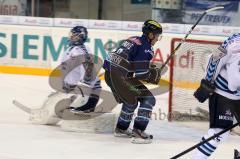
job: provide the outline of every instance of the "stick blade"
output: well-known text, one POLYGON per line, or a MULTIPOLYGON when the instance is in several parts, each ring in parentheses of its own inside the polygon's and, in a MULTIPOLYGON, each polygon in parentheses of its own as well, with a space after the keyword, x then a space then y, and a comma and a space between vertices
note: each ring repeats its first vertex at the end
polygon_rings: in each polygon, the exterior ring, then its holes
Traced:
POLYGON ((14 101, 12 103, 19 108, 25 112, 29 114, 31 113, 31 109, 28 107, 24 105, 16 100, 12 100, 14 101))
POLYGON ((217 10, 224 9, 224 6, 217 6, 219 7, 214 7, 207 10, 206 9, 206 13, 211 12, 217 10))

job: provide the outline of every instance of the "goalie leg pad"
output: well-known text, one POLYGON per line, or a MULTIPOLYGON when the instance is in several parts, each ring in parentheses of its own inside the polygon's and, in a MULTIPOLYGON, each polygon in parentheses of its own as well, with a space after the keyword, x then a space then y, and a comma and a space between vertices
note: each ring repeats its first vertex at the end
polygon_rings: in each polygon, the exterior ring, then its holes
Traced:
POLYGON ((73 116, 74 117, 70 118, 69 117, 71 114, 68 113, 68 119, 64 119, 60 122, 60 126, 63 130, 67 131, 71 131, 83 133, 113 133, 115 124, 116 122, 116 115, 113 113, 101 113, 103 114, 96 113, 92 112, 94 113, 86 113, 72 114, 73 116), (87 115, 87 119, 86 117, 87 115))
POLYGON ((95 108, 96 107, 99 100, 99 96, 94 94, 90 94, 89 98, 88 99, 87 103, 79 107, 75 108, 75 110, 80 111, 86 111, 93 112, 95 108))
POLYGON ((70 101, 65 99, 69 96, 64 93, 59 92, 55 92, 55 93, 50 94, 46 100, 43 104, 41 108, 31 110, 30 115, 30 121, 34 124, 41 124, 54 125, 58 123, 61 119, 61 112, 68 107, 69 107, 70 101))

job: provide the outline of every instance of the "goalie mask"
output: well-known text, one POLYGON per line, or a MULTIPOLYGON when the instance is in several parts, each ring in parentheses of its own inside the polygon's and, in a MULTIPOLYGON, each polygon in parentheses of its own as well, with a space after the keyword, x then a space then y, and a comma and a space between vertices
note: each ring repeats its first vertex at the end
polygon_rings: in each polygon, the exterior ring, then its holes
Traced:
POLYGON ((69 40, 70 45, 81 45, 86 42, 86 41, 88 37, 88 35, 87 28, 86 28, 82 26, 76 26, 72 28, 69 34, 68 40, 69 40))

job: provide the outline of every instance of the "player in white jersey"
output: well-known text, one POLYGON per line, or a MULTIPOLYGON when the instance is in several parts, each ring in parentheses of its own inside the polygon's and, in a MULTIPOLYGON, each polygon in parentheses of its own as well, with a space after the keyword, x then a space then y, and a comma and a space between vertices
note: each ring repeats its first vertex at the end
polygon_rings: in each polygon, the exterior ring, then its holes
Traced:
MULTIPOLYGON (((80 85, 89 87, 91 90, 88 95, 87 93, 88 98, 87 102, 84 105, 78 106, 75 105, 72 109, 76 110, 77 111, 89 112, 93 112, 98 102, 99 98, 99 92, 101 89, 100 81, 98 77, 99 76, 93 75, 94 66, 93 55, 89 47, 88 47, 84 44, 86 41, 88 37, 88 33, 86 28, 82 26, 76 26, 71 29, 69 37, 69 46, 62 56, 62 64, 63 68, 72 67, 72 65, 75 65, 73 69, 70 69, 67 73, 63 80, 63 89, 68 93, 74 90, 76 86, 80 85), (76 59, 79 59, 83 62, 78 64, 77 65, 72 63, 76 63, 76 59)), ((86 94, 82 94, 82 96, 86 96, 86 94)))
MULTIPOLYGON (((240 33, 231 36, 220 45, 219 50, 211 55, 208 65, 206 69, 206 75, 204 79, 202 79, 200 87, 195 91, 194 96, 202 103, 209 98, 209 107, 210 123, 210 127, 208 131, 201 139, 204 140, 225 129, 231 126, 233 123, 234 116, 240 122, 240 33)), ((228 137, 230 132, 229 131, 216 138, 205 143, 197 148, 193 155, 193 159, 207 159, 216 149, 218 145, 222 142, 228 137)))
MULTIPOLYGON (((98 103, 99 99, 99 95, 101 90, 100 80, 96 74, 102 63, 98 61, 100 64, 95 64, 93 60, 94 56, 88 47, 84 43, 86 42, 88 35, 87 29, 82 26, 74 26, 70 31, 69 40, 68 38, 69 45, 65 52, 62 55, 61 65, 54 69, 51 74, 49 79, 49 83, 52 88, 56 90, 56 92, 52 92, 45 100, 40 108, 31 109, 24 105, 14 100, 14 104, 23 110, 30 114, 30 119, 32 123, 39 124, 49 124, 53 125, 57 124, 60 120, 68 120, 75 116, 76 113, 81 114, 88 113, 90 116, 89 112, 94 112, 95 108, 98 103), (59 72, 61 70, 60 77, 55 78, 55 72, 59 72)), ((74 126, 70 123, 71 127, 74 126)))

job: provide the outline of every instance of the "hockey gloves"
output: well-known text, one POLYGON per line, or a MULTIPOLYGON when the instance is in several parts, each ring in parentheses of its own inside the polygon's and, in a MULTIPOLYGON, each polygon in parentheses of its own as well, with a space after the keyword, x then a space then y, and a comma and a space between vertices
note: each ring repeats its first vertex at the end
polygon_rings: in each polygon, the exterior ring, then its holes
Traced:
POLYGON ((149 69, 149 75, 147 81, 148 83, 157 84, 159 83, 161 76, 162 75, 165 73, 166 73, 167 69, 167 67, 164 67, 161 71, 161 69, 154 66, 151 66, 149 69))
POLYGON ((149 74, 147 75, 149 75, 147 79, 147 82, 150 83, 154 84, 158 84, 159 81, 161 77, 160 70, 156 68, 150 68, 149 70, 149 74))
POLYGON ((215 89, 214 83, 213 85, 211 82, 210 82, 204 79, 202 79, 201 82, 200 87, 194 92, 194 96, 198 101, 202 103, 206 101, 213 93, 215 89))

